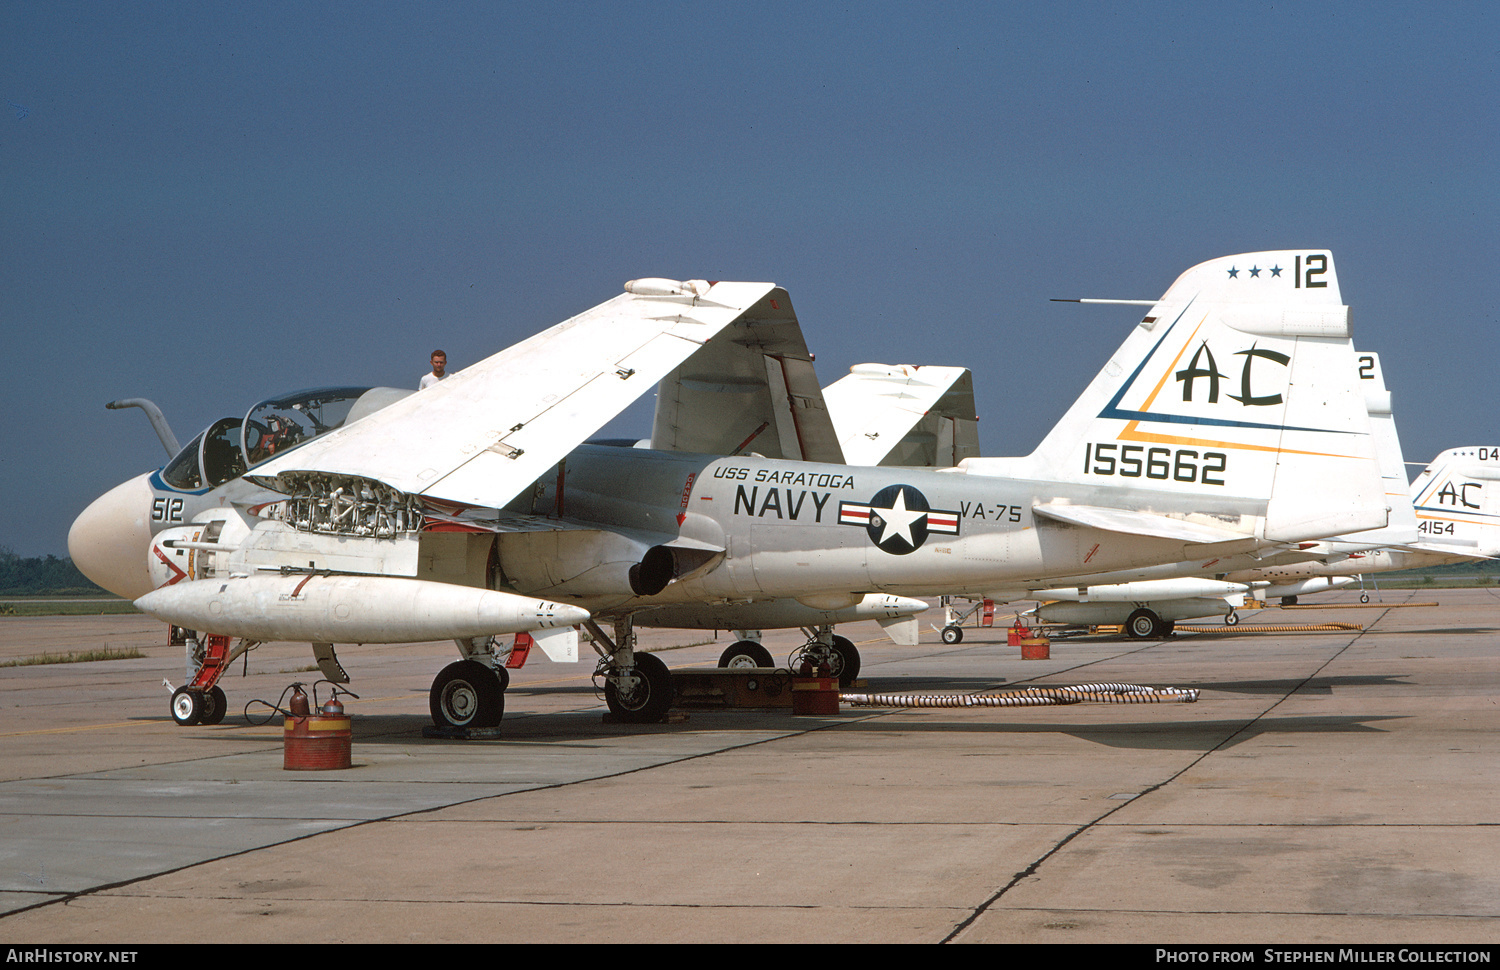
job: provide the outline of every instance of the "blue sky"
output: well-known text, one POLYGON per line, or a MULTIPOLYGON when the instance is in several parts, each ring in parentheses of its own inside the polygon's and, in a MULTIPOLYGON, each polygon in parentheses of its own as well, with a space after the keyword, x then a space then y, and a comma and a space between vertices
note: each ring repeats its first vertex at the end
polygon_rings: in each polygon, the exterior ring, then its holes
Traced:
MULTIPOLYGON (((434 345, 460 367, 614 295, 630 277, 773 280, 789 289, 825 384, 859 362, 963 364, 974 369, 985 454, 1029 452, 1125 336, 1138 310, 1048 303, 1050 297, 1153 298, 1187 267, 1216 256, 1274 248, 1331 248, 1360 349, 1381 353, 1409 461, 1458 445, 1500 443, 1492 417, 1500 334, 1491 275, 1499 251, 1500 14, 1487 4, 622 4, 297 4, 0 2, 0 307, 5 337, 0 542, 22 555, 63 554, 69 522, 95 496, 166 457, 140 412, 106 412, 105 401, 141 395, 160 403, 181 440, 271 394, 332 383, 414 386, 434 345)), ((649 413, 639 411, 615 431, 648 434, 649 413)))

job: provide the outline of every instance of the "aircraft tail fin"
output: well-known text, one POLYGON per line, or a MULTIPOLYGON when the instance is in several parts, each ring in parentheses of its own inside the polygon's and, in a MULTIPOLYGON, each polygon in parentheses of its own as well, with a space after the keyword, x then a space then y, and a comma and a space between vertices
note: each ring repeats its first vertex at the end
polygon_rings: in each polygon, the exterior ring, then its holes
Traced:
POLYGON ((1411 543, 1419 539, 1418 524, 1410 497, 1404 455, 1394 419, 1390 393, 1385 384, 1378 354, 1361 352, 1356 354, 1357 376, 1364 389, 1366 406, 1370 419, 1374 446, 1386 497, 1391 511, 1387 528, 1348 537, 1362 540, 1378 540, 1382 545, 1411 543))
POLYGON ((1446 450, 1438 455, 1411 484, 1411 501, 1421 545, 1431 551, 1450 550, 1455 554, 1484 558, 1500 558, 1500 447, 1470 446, 1446 450))
POLYGON ((1240 504, 1257 522, 1234 525, 1268 541, 1293 541, 1385 527, 1389 510, 1374 455, 1370 421, 1350 339, 1349 309, 1342 302, 1331 253, 1305 250, 1250 253, 1211 260, 1185 271, 1153 306, 1065 416, 1030 456, 1022 459, 975 459, 964 464, 969 473, 1002 474, 1092 486, 1090 502, 1146 510, 1192 507, 1197 497, 1213 497, 1212 507, 1240 504))

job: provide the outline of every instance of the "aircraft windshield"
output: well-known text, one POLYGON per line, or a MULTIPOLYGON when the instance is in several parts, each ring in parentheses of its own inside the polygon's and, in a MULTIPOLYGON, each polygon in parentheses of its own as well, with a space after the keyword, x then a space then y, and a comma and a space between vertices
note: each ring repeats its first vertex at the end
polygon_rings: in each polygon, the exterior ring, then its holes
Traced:
POLYGON ((243 427, 242 444, 249 466, 254 466, 294 446, 342 426, 355 402, 370 388, 364 387, 340 387, 307 390, 264 401, 253 407, 246 416, 243 427))
POLYGON ((199 461, 199 450, 204 436, 201 434, 196 437, 175 456, 162 471, 162 478, 172 487, 183 490, 190 490, 199 488, 201 484, 201 471, 199 461))
POLYGON ((218 486, 243 474, 246 469, 290 448, 341 426, 356 403, 371 388, 361 387, 341 387, 307 390, 263 401, 253 407, 245 418, 222 418, 192 440, 162 470, 162 479, 173 488, 188 490, 218 486))

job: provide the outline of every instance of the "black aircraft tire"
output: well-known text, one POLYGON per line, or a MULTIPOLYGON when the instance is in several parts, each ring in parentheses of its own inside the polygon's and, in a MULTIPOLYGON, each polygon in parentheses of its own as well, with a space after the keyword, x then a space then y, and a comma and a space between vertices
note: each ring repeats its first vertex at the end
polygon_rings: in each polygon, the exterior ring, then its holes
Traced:
POLYGON ((841 687, 849 687, 858 677, 861 666, 861 657, 855 645, 845 637, 835 635, 832 639, 833 660, 831 673, 837 677, 841 687))
POLYGON ((174 721, 181 726, 192 726, 197 725, 202 717, 204 708, 203 697, 201 693, 182 686, 173 692, 170 708, 174 721))
POLYGON ((198 723, 202 725, 215 725, 221 723, 227 711, 227 698, 221 688, 214 686, 203 697, 203 710, 198 723))
POLYGON ((950 625, 943 628, 941 632, 941 638, 943 643, 952 645, 963 642, 964 634, 962 627, 954 625, 950 625))
POLYGON ((770 653, 761 643, 750 640, 741 640, 728 647, 721 655, 718 662, 718 668, 771 668, 776 666, 774 659, 770 653))
POLYGON ((1159 616, 1149 609, 1142 608, 1134 611, 1127 620, 1125 626, 1125 632, 1132 639, 1141 640, 1163 635, 1160 631, 1163 624, 1159 616))
POLYGON ((501 676, 494 670, 475 660, 460 660, 445 667, 435 679, 430 692, 430 713, 437 727, 486 728, 498 726, 502 720, 504 707, 504 695, 501 676))
POLYGON ((657 723, 665 717, 674 699, 674 691, 671 675, 664 662, 651 653, 634 653, 635 668, 640 681, 636 686, 622 694, 614 679, 607 679, 605 685, 605 699, 610 712, 619 720, 629 723, 657 723))

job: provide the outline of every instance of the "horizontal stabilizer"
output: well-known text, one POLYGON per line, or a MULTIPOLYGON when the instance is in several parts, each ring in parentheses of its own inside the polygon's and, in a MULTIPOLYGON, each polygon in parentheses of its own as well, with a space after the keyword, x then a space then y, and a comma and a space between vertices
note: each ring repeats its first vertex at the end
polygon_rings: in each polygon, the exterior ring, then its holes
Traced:
POLYGON ((1195 543, 1215 543, 1249 539, 1246 534, 1142 511, 1073 505, 1040 505, 1033 508, 1034 513, 1039 516, 1075 525, 1130 535, 1195 543))

